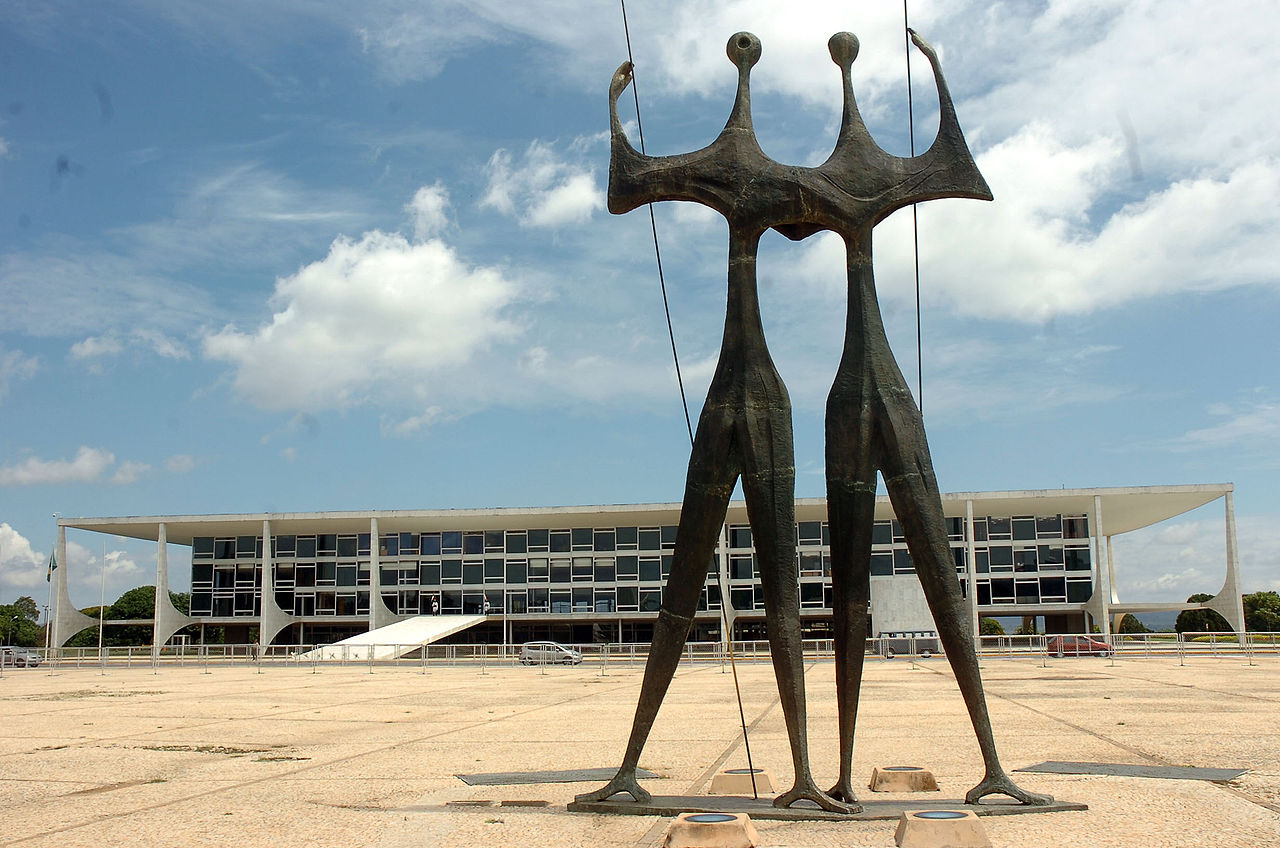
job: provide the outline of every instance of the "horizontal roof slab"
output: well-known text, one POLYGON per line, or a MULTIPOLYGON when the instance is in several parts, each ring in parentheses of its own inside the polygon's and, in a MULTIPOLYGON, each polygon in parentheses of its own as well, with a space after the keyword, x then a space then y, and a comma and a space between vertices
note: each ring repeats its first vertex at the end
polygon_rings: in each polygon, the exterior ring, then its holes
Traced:
MULTIPOLYGON (((159 525, 165 524, 168 542, 190 546, 194 537, 261 535, 263 520, 270 520, 272 534, 351 533, 369 532, 371 518, 378 518, 380 532, 424 532, 444 530, 553 529, 589 526, 647 526, 678 523, 679 503, 651 504, 439 510, 374 510, 325 512, 58 518, 60 526, 147 540, 157 540, 159 525)), ((948 517, 964 517, 968 500, 973 502, 974 516, 1093 514, 1095 497, 1101 498, 1101 529, 1108 535, 1124 533, 1172 518, 1224 496, 1234 488, 1230 483, 1163 486, 949 493, 942 496, 944 512, 948 517)), ((797 520, 819 520, 827 518, 825 498, 797 499, 797 520)), ((732 501, 725 521, 732 524, 747 524, 746 506, 742 501, 732 501)), ((894 517, 888 497, 877 497, 875 517, 882 520, 894 517)))

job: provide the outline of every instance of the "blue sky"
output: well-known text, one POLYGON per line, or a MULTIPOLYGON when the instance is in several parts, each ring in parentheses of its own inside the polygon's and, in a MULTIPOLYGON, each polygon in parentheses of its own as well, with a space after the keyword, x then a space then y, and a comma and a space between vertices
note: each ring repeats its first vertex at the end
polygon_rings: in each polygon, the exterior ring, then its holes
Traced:
MULTIPOLYGON (((608 79, 627 53, 617 5, 562 2, 156 2, 6 3, 0 10, 0 598, 44 592, 43 569, 55 534, 51 516, 584 504, 679 500, 688 453, 645 212, 606 213, 608 79)), ((1011 4, 911 2, 912 25, 939 49, 962 125, 997 201, 938 201, 920 207, 924 408, 939 483, 945 491, 1234 481, 1245 589, 1280 588, 1280 385, 1274 327, 1280 317, 1280 158, 1275 121, 1280 13, 1267 4, 1100 1, 1011 4)), ((850 29, 862 42, 853 75, 861 109, 878 141, 894 154, 908 149, 901 7, 894 3, 634 2, 628 6, 648 151, 673 154, 706 145, 727 118, 735 78, 723 44, 738 29, 761 36, 764 56, 752 75, 757 136, 774 159, 812 166, 829 153, 839 121, 839 76, 825 49, 832 32, 850 29)), ((793 399, 799 496, 823 495, 822 411, 843 335, 843 247, 822 234, 797 244, 772 235, 761 243, 760 282, 767 337, 793 399)), ((656 210, 677 341, 695 419, 716 357, 723 312, 726 226, 703 208, 670 204, 656 210)), ((1121 597, 1136 600, 1177 599, 1221 585, 1222 504, 1116 542, 1121 597)), ((917 370, 909 212, 879 226, 874 249, 882 307, 904 373, 917 370)), ((108 539, 107 596, 154 579, 154 547, 108 539)), ((102 538, 69 533, 72 597, 96 604, 102 538)), ((912 58, 918 148, 929 143, 937 118, 927 61, 912 58)))

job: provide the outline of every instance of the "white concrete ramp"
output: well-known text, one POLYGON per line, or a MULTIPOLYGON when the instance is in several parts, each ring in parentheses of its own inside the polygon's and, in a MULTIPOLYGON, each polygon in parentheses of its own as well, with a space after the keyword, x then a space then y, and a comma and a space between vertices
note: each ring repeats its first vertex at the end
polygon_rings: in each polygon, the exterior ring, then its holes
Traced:
POLYGON ((381 660, 397 658, 413 652, 421 647, 485 621, 485 615, 437 615, 433 616, 416 616, 297 655, 299 660, 381 660))

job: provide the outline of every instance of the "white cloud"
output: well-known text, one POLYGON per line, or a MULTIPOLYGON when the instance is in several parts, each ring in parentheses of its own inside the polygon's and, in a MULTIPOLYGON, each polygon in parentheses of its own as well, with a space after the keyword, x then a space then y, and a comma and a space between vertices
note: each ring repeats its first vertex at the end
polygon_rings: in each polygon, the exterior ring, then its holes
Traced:
POLYGON ((433 185, 420 187, 406 206, 406 211, 410 213, 413 225, 415 239, 420 242, 441 234, 449 223, 449 199, 447 190, 442 184, 437 183, 433 185))
POLYGON ((114 454, 108 451, 82 446, 72 460, 44 460, 33 456, 12 465, 0 466, 0 486, 18 486, 88 482, 99 480, 115 460, 114 454))
POLYGON ((28 356, 17 350, 5 350, 0 347, 0 401, 6 396, 12 383, 32 378, 39 369, 39 361, 36 357, 28 356))
POLYGON ((297 457, 297 451, 296 447, 290 446, 280 450, 280 454, 287 462, 294 462, 297 457))
POLYGON ((36 579, 43 580, 47 567, 48 553, 34 550, 28 539, 6 522, 0 524, 0 573, 4 583, 11 585, 34 586, 36 579))
POLYGON ((5 290, 6 308, 0 311, 0 329, 38 336, 87 336, 73 346, 72 358, 89 364, 136 346, 176 361, 191 356, 177 336, 192 330, 193 316, 218 321, 229 307, 189 282, 191 269, 256 270, 266 263, 294 267, 298 252, 363 219, 362 201, 342 192, 310 189, 251 161, 227 167, 184 186, 168 214, 151 221, 108 230, 99 244, 63 236, 46 236, 33 250, 0 254, 0 284, 5 290))
POLYGON ((72 345, 69 352, 72 359, 96 359, 109 356, 118 356, 124 349, 124 344, 119 338, 106 336, 90 336, 72 345))
POLYGON ((438 406, 431 406, 421 414, 412 416, 399 420, 384 419, 381 428, 383 432, 397 436, 410 436, 421 432, 427 429, 434 423, 442 418, 445 410, 438 406))
POLYGON ((109 482, 116 485, 126 485, 136 482, 153 469, 150 464, 133 460, 124 460, 117 465, 113 452, 81 445, 73 459, 46 460, 35 456, 29 456, 22 460, 8 465, 0 466, 0 486, 12 486, 53 485, 73 483, 89 483, 101 480, 110 472, 109 482))
MULTIPOLYGON (((1222 586, 1225 576, 1225 522, 1221 516, 1223 507, 1220 501, 1202 508, 1201 517, 1182 519, 1114 537, 1115 571, 1119 596, 1122 601, 1184 601, 1193 593, 1215 594, 1222 586)), ((1243 592, 1250 592, 1273 588, 1280 582, 1280 520, 1275 516, 1237 516, 1237 539, 1243 592)))
POLYGON ((128 485, 136 482, 151 471, 151 466, 146 463, 129 460, 119 463, 109 482, 118 485, 128 485))
POLYGON ((189 359, 191 355, 185 346, 176 340, 154 329, 141 329, 135 332, 135 337, 142 343, 146 344, 157 355, 163 358, 181 360, 189 359))
POLYGON ((127 350, 145 350, 161 358, 183 360, 190 358, 190 353, 184 345, 159 330, 151 328, 138 328, 126 334, 112 334, 101 336, 90 336, 72 345, 69 350, 70 359, 87 363, 90 370, 97 372, 102 370, 102 360, 119 356, 127 350))
POLYGON ((228 326, 204 339, 205 356, 234 365, 234 390, 263 408, 312 410, 344 408, 379 396, 404 400, 430 398, 444 380, 457 383, 457 370, 494 345, 517 334, 516 324, 505 314, 520 291, 499 269, 468 266, 447 243, 435 238, 413 243, 401 235, 374 230, 355 240, 340 237, 334 241, 327 256, 278 281, 270 303, 276 310, 271 322, 247 333, 228 326))
POLYGON ((396 3, 379 3, 372 6, 373 15, 362 16, 365 23, 356 29, 364 52, 374 58, 384 74, 397 83, 436 76, 449 60, 476 44, 496 39, 499 30, 476 16, 460 3, 443 2, 424 5, 407 5, 396 3))
POLYGON ((497 150, 488 162, 488 186, 480 205, 517 218, 522 226, 555 228, 585 222, 596 212, 604 208, 604 193, 597 185, 593 171, 585 166, 559 159, 553 145, 534 139, 518 161, 505 150, 497 150))
POLYGON ((1274 465, 1275 461, 1275 446, 1280 439, 1280 404, 1272 400, 1252 400, 1235 407, 1227 405, 1216 405, 1210 412, 1223 420, 1214 426, 1191 430, 1171 442, 1173 450, 1184 450, 1226 447, 1241 447, 1257 449, 1274 465))
POLYGON ((127 579, 131 580, 143 576, 144 570, 127 552, 119 550, 107 551, 106 558, 106 577, 108 582, 115 583, 127 579))
POLYGON ((575 173, 567 176, 562 182, 547 190, 531 204, 525 220, 531 226, 548 227, 552 228, 587 221, 594 212, 604 208, 604 195, 595 182, 594 175, 587 173, 575 173))
MULTIPOLYGON (((954 314, 983 319, 1043 322, 1058 316, 1083 314, 1155 296, 1280 283, 1280 259, 1273 247, 1280 238, 1280 212, 1273 199, 1280 190, 1280 162, 1246 165, 1222 179, 1208 176, 1176 182, 1093 222, 1111 177, 1122 164, 1122 150, 1103 139, 1081 148, 1066 148, 1054 140, 1045 127, 1031 126, 987 152, 979 162, 997 198, 994 203, 949 199, 919 207, 919 245, 924 301, 954 314)), ((876 272, 882 301, 914 301, 911 214, 905 210, 892 216, 875 230, 876 272)), ((808 244, 792 283, 798 288, 844 294, 844 244, 827 235, 808 244)))
POLYGON ((183 454, 174 454, 165 461, 166 469, 169 473, 178 474, 188 473, 196 468, 197 462, 195 458, 189 455, 183 454))

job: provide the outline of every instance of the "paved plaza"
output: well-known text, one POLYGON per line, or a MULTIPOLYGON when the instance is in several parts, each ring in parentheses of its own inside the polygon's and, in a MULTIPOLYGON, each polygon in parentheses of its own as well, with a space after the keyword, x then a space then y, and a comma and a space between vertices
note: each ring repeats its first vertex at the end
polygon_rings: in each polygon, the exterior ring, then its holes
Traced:
MULTIPOLYGON (((6 670, 0 682, 0 846, 315 846, 391 848, 430 846, 652 846, 660 844, 668 819, 567 813, 565 803, 598 783, 467 785, 456 774, 611 767, 619 761, 640 686, 642 667, 617 662, 574 667, 412 666, 255 666, 244 664, 160 667, 6 670)), ((1088 805, 1089 811, 984 818, 993 846, 1274 846, 1280 842, 1280 656, 1260 655, 1252 666, 1242 657, 1151 658, 985 659, 983 672, 1003 760, 1010 770, 1050 760, 1250 769, 1230 783, 1090 775, 1018 774, 1022 786, 1088 805)), ((977 747, 946 660, 868 660, 854 771, 867 777, 876 765, 917 765, 932 769, 941 787, 940 800, 960 798, 982 775, 977 747)), ((745 767, 732 675, 718 663, 682 666, 673 683, 640 765, 660 776, 646 783, 655 794, 701 794, 718 768, 745 767)), ((738 666, 753 758, 789 786, 790 760, 771 667, 761 663, 738 666)), ((764 846, 893 846, 894 822, 756 822, 764 846)), ((817 660, 808 669, 810 755, 820 782, 833 781, 837 755, 833 664, 817 660)))

